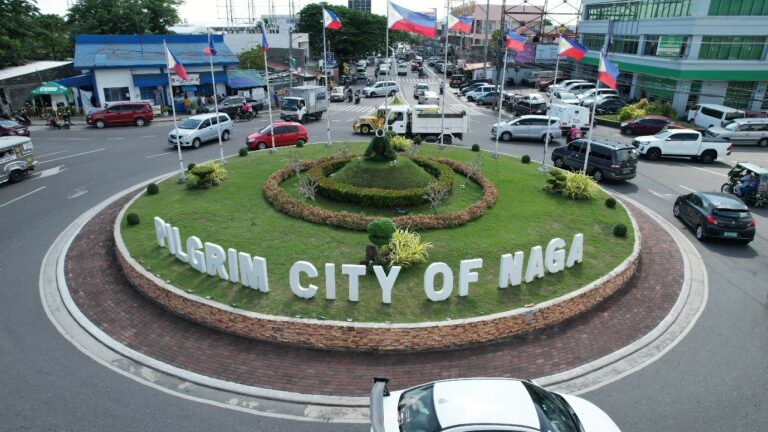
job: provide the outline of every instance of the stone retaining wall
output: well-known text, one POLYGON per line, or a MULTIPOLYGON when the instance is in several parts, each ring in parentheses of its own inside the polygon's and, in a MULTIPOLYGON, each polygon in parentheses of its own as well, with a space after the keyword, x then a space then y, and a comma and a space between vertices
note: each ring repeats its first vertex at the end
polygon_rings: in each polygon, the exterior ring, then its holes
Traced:
POLYGON ((577 315, 599 304, 617 291, 635 274, 640 258, 640 232, 631 214, 635 237, 633 253, 613 271, 587 286, 555 299, 533 306, 480 317, 448 321, 406 324, 354 323, 273 316, 238 309, 187 293, 167 283, 148 272, 129 255, 120 233, 120 223, 131 200, 118 215, 114 231, 117 259, 124 273, 133 286, 143 294, 177 315, 220 330, 255 339, 324 349, 368 351, 405 351, 446 349, 484 343, 554 325, 577 315))

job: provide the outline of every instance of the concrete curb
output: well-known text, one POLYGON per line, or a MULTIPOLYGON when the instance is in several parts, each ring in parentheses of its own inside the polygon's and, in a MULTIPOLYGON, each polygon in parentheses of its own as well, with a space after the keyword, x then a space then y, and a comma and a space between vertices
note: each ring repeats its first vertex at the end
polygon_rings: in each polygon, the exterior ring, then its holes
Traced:
MULTIPOLYGON (((43 261, 40 280, 41 299, 50 319, 63 335, 85 353, 105 365, 138 381, 178 396, 229 408, 252 412, 248 407, 250 402, 234 398, 235 404, 189 396, 190 391, 186 387, 193 383, 208 392, 212 390, 242 396, 311 406, 314 410, 305 408, 296 418, 300 420, 364 423, 369 398, 311 395, 246 386, 211 378, 183 370, 151 358, 122 345, 103 332, 81 313, 69 295, 64 276, 64 256, 73 239, 90 219, 114 201, 139 187, 175 175, 175 172, 155 178, 116 194, 84 213, 69 225, 50 248, 43 261), (162 388, 143 374, 136 374, 134 369, 144 369, 149 367, 155 373, 162 373, 182 380, 182 384, 162 388), (65 328, 59 322, 63 312, 73 319, 94 341, 83 343, 74 336, 77 329, 65 328), (109 353, 117 353, 123 361, 95 357, 94 350, 103 352, 106 347, 109 353), (57 305, 51 293, 56 291, 62 303, 57 305), (335 411, 336 416, 327 410, 342 409, 352 409, 345 411, 335 411), (306 418, 308 412, 314 417, 306 418)), ((634 343, 600 359, 566 372, 535 379, 539 383, 556 391, 582 393, 600 387, 647 366, 677 344, 690 330, 705 306, 707 295, 707 275, 701 257, 690 242, 668 222, 652 211, 631 199, 622 197, 649 215, 672 235, 683 256, 685 274, 683 288, 673 309, 655 329, 634 343)), ((260 412, 261 414, 287 418, 295 416, 260 412)))

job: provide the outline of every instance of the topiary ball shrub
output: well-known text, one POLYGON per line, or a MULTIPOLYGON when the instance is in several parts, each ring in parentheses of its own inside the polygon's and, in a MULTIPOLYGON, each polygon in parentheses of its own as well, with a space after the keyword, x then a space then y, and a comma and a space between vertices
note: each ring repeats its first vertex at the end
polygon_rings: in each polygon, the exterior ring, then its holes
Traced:
POLYGON ((396 226, 392 220, 387 218, 377 218, 368 224, 367 229, 369 235, 369 239, 375 246, 381 247, 389 243, 396 230, 396 226))
POLYGON ((422 137, 420 135, 416 135, 413 139, 413 144, 418 145, 420 145, 423 141, 422 137))
POLYGON ((147 194, 150 195, 154 195, 158 193, 159 193, 159 186, 155 183, 150 183, 147 187, 147 194))
POLYGON ((528 155, 523 155, 521 159, 521 162, 524 164, 529 164, 531 161, 531 157, 528 155))
POLYGON ((617 203, 615 199, 611 197, 610 197, 605 200, 605 204, 607 208, 611 208, 611 209, 615 208, 616 204, 617 203))
POLYGON ((240 157, 246 157, 248 154, 248 149, 245 147, 243 147, 239 149, 238 153, 240 157))
POLYGON ((627 226, 623 224, 618 224, 614 226, 613 231, 614 236, 618 237, 623 238, 627 236, 627 226))
POLYGON ((480 151, 480 147, 478 143, 477 145, 476 143, 471 146, 471 151, 475 152, 479 152, 480 151))
POLYGON ((188 170, 189 171, 190 171, 197 165, 194 163, 189 163, 187 168, 188 170))
POLYGON ((395 160, 397 156, 395 151, 391 144, 388 136, 381 137, 374 137, 369 144, 364 153, 364 159, 374 162, 389 162, 395 160))
POLYGON ((140 222, 140 217, 135 213, 128 213, 126 217, 126 219, 127 225, 131 226, 138 225, 140 222))

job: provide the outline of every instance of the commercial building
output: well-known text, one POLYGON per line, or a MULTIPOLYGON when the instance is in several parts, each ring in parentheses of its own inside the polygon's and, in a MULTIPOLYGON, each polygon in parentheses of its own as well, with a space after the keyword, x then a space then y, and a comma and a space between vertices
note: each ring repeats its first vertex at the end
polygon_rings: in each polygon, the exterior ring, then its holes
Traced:
POLYGON ((371 0, 348 0, 348 8, 354 9, 364 13, 371 13, 371 0))
MULTIPOLYGON (((111 102, 124 101, 147 100, 156 105, 169 105, 167 66, 163 43, 167 45, 187 72, 189 79, 185 81, 172 73, 172 91, 174 100, 179 101, 184 97, 219 95, 228 93, 229 78, 228 69, 237 67, 238 60, 224 42, 222 35, 212 35, 218 53, 212 57, 216 89, 213 88, 210 64, 211 57, 202 52, 208 44, 208 35, 76 35, 74 69, 81 71, 82 75, 57 81, 66 86, 77 89, 86 108, 91 105, 98 107, 111 102)), ((258 87, 264 83, 245 82, 241 76, 237 85, 258 87)))
POLYGON ((768 109, 766 90, 768 83, 767 37, 768 33, 768 0, 650 0, 628 1, 584 0, 579 30, 581 42, 592 51, 575 70, 583 77, 595 77, 598 58, 597 53, 607 42, 609 59, 620 69, 619 84, 620 92, 631 98, 650 97, 670 101, 680 115, 689 107, 698 103, 712 103, 756 111, 768 109))
MULTIPOLYGON (((0 70, 0 113, 10 115, 17 110, 31 107, 33 103, 27 104, 31 98, 30 91, 46 82, 74 75, 73 61, 36 61, 19 66, 11 67, 0 70)), ((65 97, 47 96, 41 98, 36 105, 55 106, 59 103, 65 103, 65 97)))

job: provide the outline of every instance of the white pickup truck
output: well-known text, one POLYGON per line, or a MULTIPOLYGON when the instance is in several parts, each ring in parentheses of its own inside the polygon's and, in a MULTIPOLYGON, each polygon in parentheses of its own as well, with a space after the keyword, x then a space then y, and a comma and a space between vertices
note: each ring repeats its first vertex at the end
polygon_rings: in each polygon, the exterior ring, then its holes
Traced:
POLYGON ((667 129, 651 136, 642 136, 635 138, 632 143, 637 149, 640 155, 643 155, 650 160, 658 160, 663 156, 688 157, 697 159, 704 163, 711 163, 723 156, 730 155, 732 148, 732 144, 725 142, 703 141, 701 132, 690 129, 667 129))

